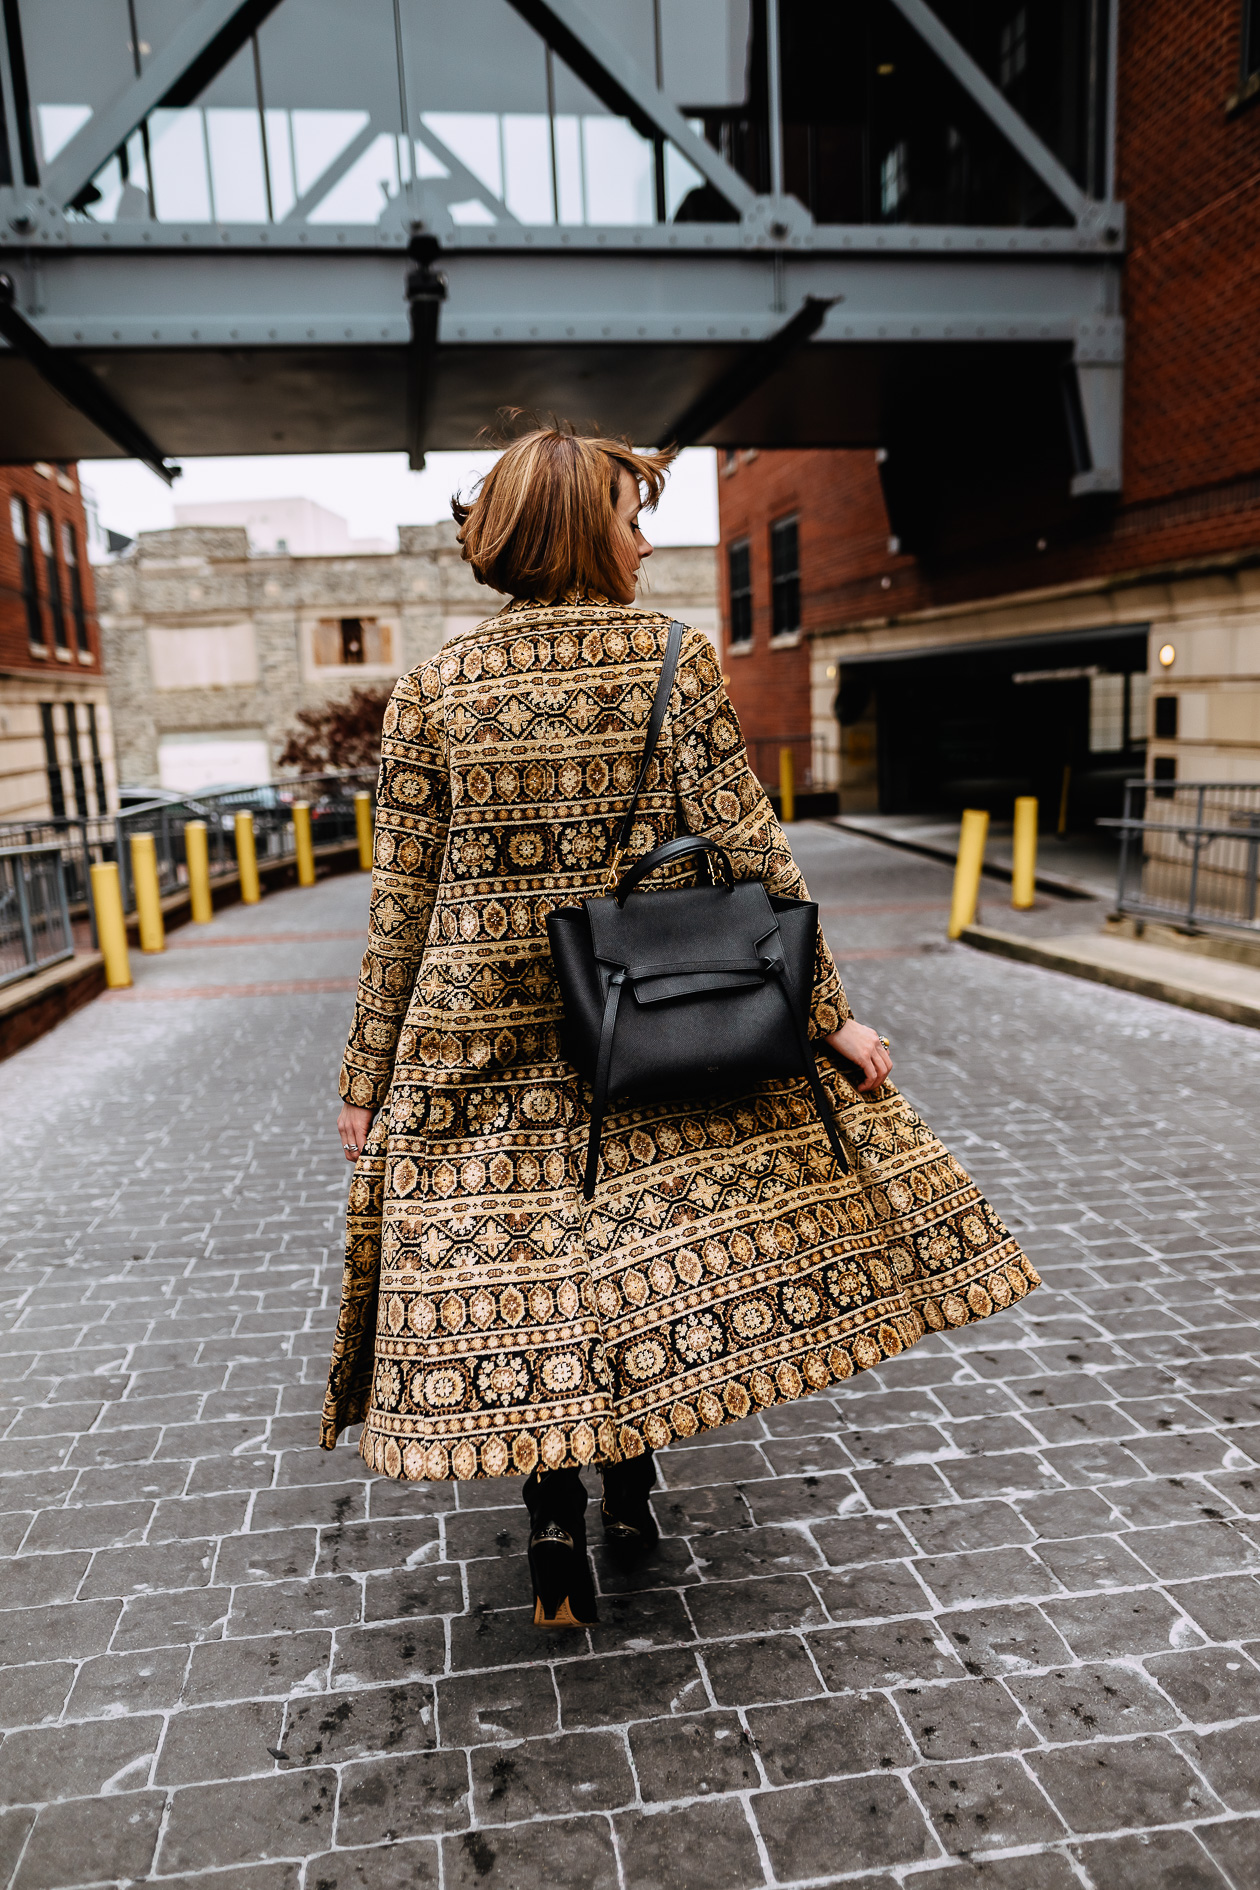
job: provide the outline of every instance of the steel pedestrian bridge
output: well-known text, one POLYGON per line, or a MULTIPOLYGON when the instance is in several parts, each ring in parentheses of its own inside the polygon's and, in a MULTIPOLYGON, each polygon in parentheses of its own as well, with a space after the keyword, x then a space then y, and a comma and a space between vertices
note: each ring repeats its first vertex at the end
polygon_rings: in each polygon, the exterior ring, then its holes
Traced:
POLYGON ((4 0, 0 162, 0 451, 8 460, 135 454, 162 468, 182 454, 408 449, 466 446, 499 403, 552 409, 645 439, 753 446, 885 446, 896 507, 930 531, 928 487, 949 452, 962 482, 1041 489, 1065 507, 1119 491, 1123 339, 1119 292, 1125 218, 1114 198, 1114 0, 580 0, 4 0))

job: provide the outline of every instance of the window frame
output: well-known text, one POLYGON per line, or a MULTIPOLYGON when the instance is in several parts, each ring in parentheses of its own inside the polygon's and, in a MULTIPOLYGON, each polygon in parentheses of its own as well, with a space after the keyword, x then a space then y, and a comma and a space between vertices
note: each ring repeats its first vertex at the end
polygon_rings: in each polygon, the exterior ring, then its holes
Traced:
POLYGON ((87 716, 87 730, 89 738, 91 762, 97 803, 97 814, 102 816, 108 814, 108 799, 98 723, 95 703, 90 702, 86 704, 87 716))
POLYGON ((53 820, 66 819, 65 783, 59 754, 54 703, 41 702, 39 706, 41 718, 41 729, 45 753, 45 765, 51 813, 53 820))
POLYGON ((77 533, 71 520, 62 520, 60 528, 62 557, 68 575, 70 594, 70 608, 78 654, 81 661, 91 661, 90 642, 87 625, 77 533))
POLYGON ((18 551, 20 580, 31 652, 46 658, 49 653, 47 633, 40 597, 31 528, 31 514, 29 502, 19 494, 10 494, 10 528, 18 551))
POLYGON ((73 653, 65 611, 58 554, 56 521, 49 510, 41 508, 37 518, 37 533, 40 552, 44 562, 47 602, 52 625, 54 651, 59 660, 72 661, 73 653))
POLYGON ((749 653, 753 646, 753 597, 751 551, 751 538, 746 535, 728 544, 727 551, 728 619, 727 640, 728 649, 735 653, 749 653), (737 587, 735 580, 735 559, 741 555, 744 562, 744 582, 737 587), (746 635, 736 636, 737 615, 741 626, 746 625, 746 635))
POLYGON ((771 605, 771 647, 791 647, 799 641, 801 629, 801 578, 799 513, 794 512, 770 523, 771 605), (790 530, 794 556, 791 568, 779 568, 778 547, 785 541, 790 530), (789 627, 782 620, 789 616, 794 620, 789 627), (790 600, 786 608, 781 608, 784 598, 790 600))

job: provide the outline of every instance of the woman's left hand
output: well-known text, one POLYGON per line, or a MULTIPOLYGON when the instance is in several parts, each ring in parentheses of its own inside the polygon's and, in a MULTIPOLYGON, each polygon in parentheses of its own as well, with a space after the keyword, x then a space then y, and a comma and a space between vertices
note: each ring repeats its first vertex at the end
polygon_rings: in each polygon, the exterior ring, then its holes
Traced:
POLYGON ((355 1162, 365 1146, 374 1117, 375 1111, 353 1106, 347 1103, 342 1106, 337 1121, 337 1130, 347 1162, 355 1162))
POLYGON ((860 1067, 865 1079, 857 1086, 860 1094, 879 1088, 891 1072, 892 1061, 889 1049, 877 1031, 850 1018, 841 1028, 826 1040, 839 1054, 860 1067))

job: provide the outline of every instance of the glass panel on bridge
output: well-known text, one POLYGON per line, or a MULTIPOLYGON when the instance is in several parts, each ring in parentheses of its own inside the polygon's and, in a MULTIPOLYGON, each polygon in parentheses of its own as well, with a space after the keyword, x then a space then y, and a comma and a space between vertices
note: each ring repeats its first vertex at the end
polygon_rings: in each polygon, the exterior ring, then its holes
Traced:
MULTIPOLYGON (((355 0, 284 0, 197 98, 167 101, 120 148, 77 200, 80 213, 96 221, 374 225, 409 186, 459 224, 622 225, 734 220, 736 212, 667 139, 650 140, 608 109, 505 0, 399 0, 355 0)), ((1068 215, 889 0, 819 8, 808 0, 780 0, 784 184, 822 222, 1039 226, 1066 223, 1068 215)), ((594 21, 759 193, 771 188, 765 0, 585 0, 594 21)), ((934 0, 934 10, 983 71, 1086 189, 1102 195, 1105 135, 1103 9, 1089 0, 934 0)), ((44 165, 156 55, 190 14, 191 0, 139 0, 134 43, 126 0, 23 0, 37 129, 44 165)))

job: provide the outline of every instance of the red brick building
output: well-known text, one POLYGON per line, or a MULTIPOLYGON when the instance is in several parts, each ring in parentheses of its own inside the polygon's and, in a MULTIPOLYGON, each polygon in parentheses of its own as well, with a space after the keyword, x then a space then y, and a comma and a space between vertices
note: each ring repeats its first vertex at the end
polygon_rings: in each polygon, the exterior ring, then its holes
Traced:
POLYGON ((1188 9, 1172 0, 1128 0, 1120 7, 1117 100, 1117 196, 1126 204, 1124 485, 1120 499, 1071 499, 1061 467, 1047 463, 1045 483, 1005 490, 999 465, 987 476, 974 470, 984 414, 944 430, 938 463, 906 472, 891 436, 889 452, 726 453, 719 478, 726 666, 736 704, 752 737, 813 736, 847 807, 891 810, 985 802, 1005 812, 1013 792, 1033 790, 1056 805, 1064 768, 1072 768, 1075 825, 1114 805, 1118 782, 1150 760, 1158 776, 1260 780, 1260 106, 1260 6, 1213 0, 1188 9), (772 539, 796 520, 798 626, 773 617, 772 539), (738 598, 746 545, 750 597, 738 598))
POLYGON ((0 467, 0 819, 107 813, 116 803, 112 735, 88 542, 88 525, 76 467, 43 463, 0 467))

